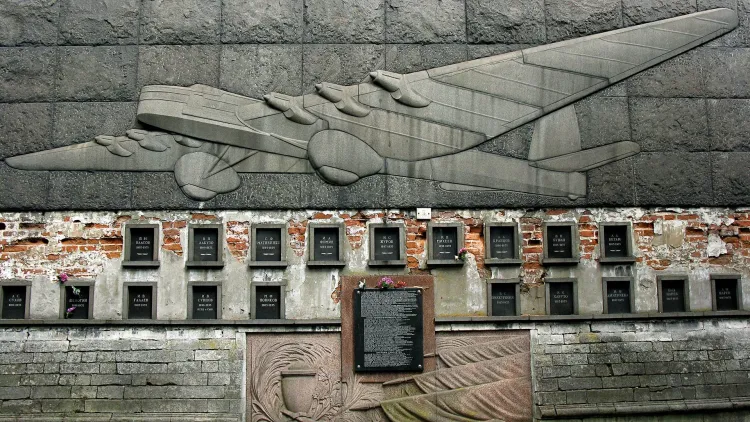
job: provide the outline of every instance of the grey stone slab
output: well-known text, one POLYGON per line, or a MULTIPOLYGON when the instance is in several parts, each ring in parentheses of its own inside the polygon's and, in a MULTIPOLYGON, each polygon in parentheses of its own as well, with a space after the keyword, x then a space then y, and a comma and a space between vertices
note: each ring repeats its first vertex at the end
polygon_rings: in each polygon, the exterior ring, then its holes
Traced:
POLYGON ((627 97, 600 97, 596 96, 587 98, 577 102, 575 106, 581 138, 581 147, 585 149, 631 139, 630 128, 630 122, 627 97))
POLYGON ((8 157, 52 148, 54 147, 52 132, 52 105, 48 103, 8 103, 0 105, 0 143, 0 158, 8 157))
POLYGON ((471 44, 467 45, 468 53, 468 59, 470 60, 517 51, 537 46, 537 44, 471 44))
POLYGON ((704 47, 700 47, 694 50, 678 56, 634 76, 626 81, 628 94, 632 96, 657 97, 705 97, 706 52, 711 50, 704 47))
POLYGON ((303 93, 315 92, 314 85, 321 82, 329 82, 341 85, 347 85, 359 83, 367 77, 369 72, 385 67, 385 53, 383 45, 340 44, 336 45, 330 44, 326 45, 304 45, 303 76, 303 93))
POLYGON ((705 88, 706 96, 714 98, 745 98, 750 97, 750 73, 746 70, 750 68, 750 48, 735 48, 731 49, 717 48, 708 50, 703 64, 705 68, 711 70, 706 72, 706 86, 705 88))
POLYGON ((304 22, 303 0, 281 0, 269 2, 249 2, 245 0, 224 0, 222 16, 223 22, 222 41, 226 43, 297 43, 302 41, 304 22))
POLYGON ((705 99, 697 99, 675 98, 671 99, 655 98, 632 98, 631 103, 631 120, 633 140, 641 145, 642 151, 707 151, 709 147, 708 134, 708 122, 706 104, 705 99))
POLYGON ((664 19, 696 12, 697 10, 697 0, 623 0, 623 17, 625 25, 628 26, 664 19))
POLYGON ((235 93, 259 99, 270 92, 276 92, 293 96, 302 94, 302 45, 223 45, 221 57, 221 79, 219 84, 220 88, 235 93))
POLYGON ((522 159, 527 159, 533 134, 534 124, 529 123, 490 140, 478 146, 477 149, 481 151, 522 159))
POLYGON ((85 103, 58 103, 55 107, 54 125, 53 132, 55 146, 62 146, 91 141, 98 135, 122 135, 135 124, 136 103, 118 103, 114 102, 108 103, 89 102, 85 103))
POLYGON ((741 47, 750 47, 750 4, 745 0, 697 0, 698 10, 706 10, 714 8, 721 7, 732 9, 738 13, 739 25, 735 30, 709 43, 712 46, 741 47))
POLYGON ((61 4, 60 21, 60 36, 62 44, 83 45, 114 44, 137 44, 138 22, 140 1, 136 0, 62 0, 61 4))
POLYGON ((637 204, 642 206, 653 205, 687 206, 694 205, 704 205, 712 202, 711 171, 710 154, 703 152, 688 153, 682 152, 670 152, 654 153, 644 152, 635 157, 635 176, 637 204))
POLYGON ((136 88, 137 46, 112 46, 86 47, 61 47, 60 52, 60 67, 57 79, 57 96, 59 100, 92 100, 131 101, 137 99, 138 94, 136 88))
POLYGON ((51 178, 49 198, 45 208, 50 209, 88 210, 97 209, 107 210, 129 208, 131 207, 131 185, 132 173, 101 172, 97 173, 83 172, 56 172, 55 177, 51 178))
POLYGON ((635 157, 631 157, 589 171, 587 172, 588 180, 587 195, 588 205, 593 206, 631 206, 635 205, 635 194, 634 167, 635 157))
MULTIPOLYGON (((190 199, 181 191, 172 172, 140 172, 133 175, 133 194, 132 203, 135 208, 142 209, 196 209, 202 203, 190 199)), ((213 200, 209 203, 215 203, 217 200, 213 200)))
POLYGON ((254 174, 241 174, 242 184, 237 190, 216 197, 215 203, 218 208, 237 208, 239 204, 249 207, 263 209, 269 209, 290 208, 290 204, 301 204, 300 189, 311 175, 254 174))
POLYGON ((55 75, 57 68, 55 49, 46 47, 26 48, 0 48, 0 98, 4 101, 42 101, 54 99, 55 75))
POLYGON ((750 100, 746 99, 708 99, 709 128, 711 145, 711 151, 750 151, 750 100))
POLYGON ((138 81, 138 87, 157 84, 187 86, 195 84, 202 84, 214 86, 219 85, 219 65, 221 50, 221 46, 213 45, 192 45, 186 46, 164 45, 156 46, 141 46, 139 50, 138 81))
POLYGON ((49 186, 49 172, 32 172, 12 169, 2 162, 0 164, 0 208, 11 210, 18 210, 45 209, 49 186))
POLYGON ((720 206, 745 206, 750 203, 750 185, 748 182, 750 175, 750 166, 748 166, 750 158, 750 152, 745 152, 723 153, 712 153, 712 164, 714 195, 714 204, 720 206))
POLYGON ((139 36, 141 43, 152 44, 214 44, 219 42, 220 34, 221 0, 184 0, 180 1, 160 0, 143 0, 141 7, 141 23, 139 36))
POLYGON ((398 73, 408 73, 415 72, 435 67, 443 66, 467 60, 467 46, 462 44, 428 44, 424 45, 412 44, 391 44, 386 47, 385 52, 386 70, 398 73))
POLYGON ((566 0, 548 0, 545 4, 546 10, 547 42, 559 41, 623 27, 621 0, 584 0, 573 2, 566 0))
POLYGON ((545 43, 546 37, 544 0, 511 0, 500 2, 492 0, 467 0, 466 6, 468 41, 474 43, 545 43))
POLYGON ((466 42, 466 22, 464 1, 460 0, 386 0, 386 43, 443 43, 466 42))
POLYGON ((59 2, 44 0, 1 0, 0 5, 0 46, 33 45, 53 45, 57 43, 58 33, 59 2))
POLYGON ((384 41, 385 31, 385 9, 384 0, 361 1, 357 0, 317 0, 306 2, 304 10, 304 42, 309 43, 380 43, 384 41))
POLYGON ((387 199, 386 176, 374 176, 366 177, 353 184, 346 186, 333 186, 326 183, 315 175, 306 175, 301 187, 300 202, 314 208, 332 208, 336 207, 347 208, 373 207, 378 208, 385 206, 387 199))

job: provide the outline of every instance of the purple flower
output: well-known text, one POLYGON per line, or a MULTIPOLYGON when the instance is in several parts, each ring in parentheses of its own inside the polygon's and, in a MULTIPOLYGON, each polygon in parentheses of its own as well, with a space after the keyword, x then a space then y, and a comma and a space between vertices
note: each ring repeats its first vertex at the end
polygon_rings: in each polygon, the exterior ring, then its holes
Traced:
POLYGON ((76 308, 77 307, 73 306, 71 307, 67 309, 66 308, 66 313, 68 313, 69 314, 74 312, 76 308))
POLYGON ((68 276, 66 273, 62 273, 58 275, 58 278, 59 282, 63 284, 67 282, 68 280, 68 276))

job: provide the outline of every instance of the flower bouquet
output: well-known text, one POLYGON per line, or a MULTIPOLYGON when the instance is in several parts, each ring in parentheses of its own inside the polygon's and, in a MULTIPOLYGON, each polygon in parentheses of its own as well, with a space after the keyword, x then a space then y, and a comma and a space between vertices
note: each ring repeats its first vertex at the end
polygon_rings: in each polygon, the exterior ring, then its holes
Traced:
POLYGON ((388 277, 382 277, 378 283, 376 284, 376 288, 384 290, 389 289, 395 289, 402 288, 406 287, 406 282, 402 281, 395 282, 392 278, 388 277))

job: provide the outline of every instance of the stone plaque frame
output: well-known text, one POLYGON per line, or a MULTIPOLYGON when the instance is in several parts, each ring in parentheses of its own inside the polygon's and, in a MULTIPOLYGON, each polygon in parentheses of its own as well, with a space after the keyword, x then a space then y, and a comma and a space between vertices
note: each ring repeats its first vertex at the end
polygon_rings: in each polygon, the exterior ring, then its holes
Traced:
POLYGON ((427 266, 463 266, 465 261, 453 259, 436 259, 434 255, 433 240, 433 229, 438 228, 455 228, 457 237, 456 238, 457 242, 456 247, 456 252, 465 247, 465 237, 464 228, 465 226, 463 222, 428 222, 427 233, 426 246, 428 254, 427 266))
POLYGON ((224 266, 223 256, 224 254, 224 224, 189 224, 188 253, 186 267, 195 268, 220 268, 224 266), (203 229, 216 230, 217 234, 217 261, 198 261, 194 260, 195 244, 195 229, 203 229))
POLYGON ((493 285, 498 284, 515 284, 515 316, 497 316, 500 317, 515 318, 521 314, 520 286, 522 281, 519 277, 518 279, 487 279, 487 316, 496 316, 492 314, 492 289, 493 285))
MULTIPOLYGON (((30 311, 31 289, 32 280, 11 279, 13 280, 6 280, 0 281, 0 306, 4 306, 4 300, 5 300, 3 287, 25 287, 25 300, 24 319, 30 319, 30 311)), ((2 310, 0 307, 0 318, 2 318, 2 310)))
POLYGON ((369 238, 368 242, 369 248, 369 255, 368 266, 374 267, 391 266, 406 266, 406 225, 402 222, 393 222, 389 223, 368 223, 368 234, 369 238), (375 230, 379 228, 397 228, 399 232, 399 257, 395 260, 379 260, 375 259, 375 230))
POLYGON ((738 273, 728 273, 726 274, 710 274, 711 286, 712 308, 713 311, 726 312, 731 312, 731 310, 721 311, 717 310, 716 285, 716 280, 736 280, 736 311, 742 311, 744 307, 743 304, 742 281, 742 275, 738 273))
POLYGON ((522 264, 523 260, 520 259, 521 253, 521 246, 519 241, 521 238, 519 224, 516 222, 486 222, 483 229, 484 235, 485 258, 484 261, 485 265, 517 265, 522 264), (513 236, 513 248, 514 254, 513 258, 493 258, 491 255, 491 232, 493 227, 507 227, 512 228, 513 236))
POLYGON ((578 223, 573 221, 567 221, 563 222, 543 222, 543 256, 541 262, 544 265, 576 265, 579 263, 580 257, 579 247, 580 241, 578 233, 578 223), (549 257, 549 247, 552 243, 549 241, 548 230, 549 227, 569 227, 571 238, 571 257, 563 258, 557 258, 549 257))
POLYGON ((287 284, 287 280, 283 280, 279 282, 252 282, 251 287, 251 319, 257 319, 256 305, 257 291, 257 287, 261 286, 264 287, 272 286, 273 287, 278 286, 280 291, 279 301, 280 311, 279 320, 283 320, 286 319, 285 308, 285 293, 287 284))
POLYGON ((657 291, 658 313, 664 313, 663 306, 663 298, 662 293, 663 289, 662 285, 664 281, 683 281, 684 303, 685 312, 690 312, 690 285, 688 276, 684 274, 665 274, 661 275, 657 275, 657 291))
POLYGON ((603 277, 602 280, 603 309, 604 314, 610 314, 609 310, 607 297, 608 285, 609 282, 620 282, 625 281, 629 282, 629 286, 628 290, 629 298, 630 314, 636 313, 635 310, 634 277, 603 277))
POLYGON ((160 224, 144 224, 139 223, 135 224, 126 224, 123 229, 123 235, 124 256, 122 264, 123 267, 144 267, 155 268, 160 266, 159 257, 159 253, 161 245, 160 232, 160 224), (151 261, 131 261, 131 233, 132 229, 152 229, 154 242, 153 249, 153 256, 151 261))
POLYGON ((158 298, 157 295, 158 290, 156 282, 125 282, 123 285, 123 319, 129 319, 129 287, 151 287, 152 291, 151 301, 152 301, 151 317, 152 321, 157 319, 158 298))
POLYGON ((633 245, 633 231, 631 222, 601 222, 598 227, 599 239, 600 263, 633 263, 636 259, 633 253, 634 250, 633 245), (626 256, 622 257, 609 257, 606 255, 605 240, 605 233, 608 228, 615 227, 624 227, 626 228, 626 236, 625 240, 626 252, 626 256))
POLYGON ((187 319, 193 320, 193 288, 197 286, 201 286, 216 287, 216 293, 217 297, 216 302, 217 311, 216 320, 222 320, 222 282, 189 282, 187 288, 187 319))
POLYGON ((308 258, 307 267, 345 267, 346 265, 344 258, 344 247, 346 239, 345 230, 346 230, 344 222, 338 223, 308 223, 308 230, 307 242, 309 246, 308 251, 308 258), (314 259, 315 237, 315 231, 322 228, 334 228, 338 229, 338 259, 329 261, 316 260, 314 259))
POLYGON ((551 284, 562 283, 572 283, 573 297, 573 314, 569 315, 579 315, 578 285, 577 278, 549 278, 545 280, 545 312, 547 316, 557 316, 560 314, 551 314, 551 299, 550 290, 551 284))
POLYGON ((250 252, 249 255, 250 259, 246 262, 249 267, 262 268, 284 268, 288 266, 286 259, 286 251, 288 244, 288 227, 286 223, 279 223, 267 224, 251 224, 250 252), (255 243, 257 239, 257 229, 276 229, 280 230, 280 240, 281 244, 280 251, 280 261, 258 261, 255 243))
POLYGON ((70 286, 77 287, 88 287, 89 291, 87 315, 87 319, 93 319, 94 304, 95 296, 95 280, 70 279, 64 284, 60 285, 60 298, 59 319, 65 319, 66 309, 66 287, 70 286))

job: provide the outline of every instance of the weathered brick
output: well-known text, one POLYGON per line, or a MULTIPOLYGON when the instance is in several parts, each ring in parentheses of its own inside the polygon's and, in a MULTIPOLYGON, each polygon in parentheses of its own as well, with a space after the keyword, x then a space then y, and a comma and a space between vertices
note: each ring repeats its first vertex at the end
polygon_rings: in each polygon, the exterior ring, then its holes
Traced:
POLYGON ((581 378, 564 378, 558 380, 559 390, 574 390, 593 389, 597 389, 602 388, 602 379, 598 377, 585 377, 581 378))
POLYGON ((24 345, 24 352, 37 352, 41 353, 48 352, 66 352, 68 349, 69 341, 27 341, 24 345))
POLYGON ((141 363, 117 363, 117 374, 140 374, 161 373, 165 373, 167 369, 167 364, 141 363))
POLYGON ((208 386, 221 386, 230 384, 230 374, 226 373, 210 373, 208 379, 208 386))
POLYGON ((0 400, 9 400, 22 399, 29 398, 31 393, 31 387, 0 387, 0 400))
POLYGON ((91 399, 96 398, 97 388, 96 386, 72 386, 71 389, 71 398, 91 399))
POLYGON ((616 403, 633 401, 633 389, 629 388, 619 388, 617 389, 611 389, 589 390, 586 394, 588 403, 616 403))
POLYGON ((30 363, 33 361, 33 354, 29 353, 2 353, 0 356, 0 364, 9 364, 30 363))
POLYGON ((618 377, 608 377, 602 378, 602 387, 606 389, 607 388, 615 388, 636 387, 640 387, 640 378, 637 376, 620 376, 618 377))
POLYGON ((542 392, 536 394, 537 404, 541 405, 556 404, 566 404, 566 392, 542 392))
POLYGON ((36 399, 63 399, 71 397, 71 387, 67 386, 38 386, 32 388, 31 398, 36 399))
POLYGON ((82 412, 84 409, 84 400, 68 399, 45 399, 40 401, 42 412, 73 413, 82 412))
POLYGON ((195 361, 213 361, 224 360, 229 358, 229 353, 225 350, 195 350, 195 361))
POLYGON ((123 394, 124 386, 98 386, 97 389, 96 397, 102 399, 123 399, 123 394))
POLYGON ((556 367, 548 367, 542 368, 542 378, 554 378, 570 376, 571 375, 571 371, 569 366, 560 366, 556 367))
POLYGON ((191 373, 200 372, 202 366, 200 361, 192 361, 188 362, 175 362, 167 364, 167 373, 191 373))
POLYGON ((92 399, 90 400, 85 400, 85 412, 108 413, 136 413, 141 411, 141 401, 137 400, 121 400, 99 399, 92 399))
POLYGON ((170 362, 174 361, 174 352, 168 351, 162 351, 153 350, 149 351, 124 351, 115 353, 117 362, 132 362, 151 363, 170 362))
POLYGON ((216 361, 203 361, 202 364, 201 371, 204 372, 218 372, 218 367, 219 363, 216 361))
POLYGON ((172 400, 138 400, 141 406, 142 412, 159 413, 167 413, 178 412, 182 413, 187 412, 204 412, 208 405, 206 400, 194 400, 174 399, 172 400))
MULTIPOLYGON (((15 381, 21 383, 16 385, 26 385, 30 386, 43 385, 57 385, 60 377, 60 375, 56 374, 33 374, 20 377, 20 381, 15 381)), ((1 378, 7 376, 2 376, 1 378)))
POLYGON ((70 341, 70 351, 107 351, 130 350, 131 342, 127 340, 87 340, 85 341, 70 341))
POLYGON ((132 381, 132 375, 120 375, 109 374, 105 375, 91 375, 91 385, 97 386, 110 385, 130 385, 132 381))
POLYGON ((64 363, 60 365, 60 374, 95 374, 99 373, 99 363, 64 363))

